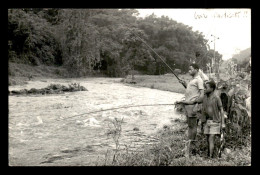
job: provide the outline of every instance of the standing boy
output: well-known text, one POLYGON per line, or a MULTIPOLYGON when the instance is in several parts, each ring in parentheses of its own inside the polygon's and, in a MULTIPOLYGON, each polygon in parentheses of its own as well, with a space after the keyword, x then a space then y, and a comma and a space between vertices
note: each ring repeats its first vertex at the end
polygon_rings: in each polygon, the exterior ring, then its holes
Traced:
POLYGON ((180 82, 186 88, 185 95, 185 101, 179 101, 175 103, 181 103, 185 105, 185 111, 187 119, 188 127, 188 141, 186 147, 187 148, 186 153, 186 157, 189 157, 190 149, 191 151, 190 146, 192 145, 195 140, 197 132, 197 126, 199 117, 198 112, 198 103, 202 103, 203 98, 204 94, 204 88, 203 81, 199 75, 198 76, 199 70, 199 66, 196 64, 191 64, 189 68, 189 73, 192 77, 192 79, 187 83, 181 79, 180 82))
POLYGON ((216 134, 220 134, 220 131, 225 128, 224 117, 224 113, 221 100, 214 92, 216 87, 216 85, 214 81, 207 81, 206 84, 205 95, 203 99, 202 108, 202 114, 206 119, 206 123, 204 128, 204 132, 207 136, 208 148, 208 156, 213 159, 213 155, 215 136, 216 134))

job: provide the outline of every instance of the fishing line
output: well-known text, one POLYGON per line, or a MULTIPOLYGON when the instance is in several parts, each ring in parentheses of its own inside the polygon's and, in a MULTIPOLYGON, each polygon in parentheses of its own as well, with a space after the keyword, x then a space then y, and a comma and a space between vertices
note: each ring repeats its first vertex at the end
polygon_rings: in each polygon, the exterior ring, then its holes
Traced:
POLYGON ((174 104, 147 104, 143 105, 136 105, 124 106, 112 108, 99 110, 97 111, 93 111, 89 112, 76 115, 61 119, 55 119, 58 121, 64 120, 72 118, 79 116, 90 114, 101 112, 112 110, 115 110, 125 108, 137 107, 146 106, 153 106, 168 105, 176 105, 174 104))

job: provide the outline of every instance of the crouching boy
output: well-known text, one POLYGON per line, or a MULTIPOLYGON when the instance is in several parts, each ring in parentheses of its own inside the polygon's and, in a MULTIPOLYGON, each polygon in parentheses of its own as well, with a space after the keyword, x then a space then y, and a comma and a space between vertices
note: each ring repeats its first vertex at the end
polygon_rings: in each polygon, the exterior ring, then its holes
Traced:
POLYGON ((207 137, 208 149, 208 156, 213 159, 213 153, 215 142, 215 136, 216 134, 220 134, 220 131, 225 128, 224 117, 224 113, 221 100, 214 92, 215 92, 216 85, 214 81, 207 81, 206 84, 205 94, 203 99, 202 108, 202 114, 206 119, 206 123, 204 129, 204 135, 205 133, 207 137))

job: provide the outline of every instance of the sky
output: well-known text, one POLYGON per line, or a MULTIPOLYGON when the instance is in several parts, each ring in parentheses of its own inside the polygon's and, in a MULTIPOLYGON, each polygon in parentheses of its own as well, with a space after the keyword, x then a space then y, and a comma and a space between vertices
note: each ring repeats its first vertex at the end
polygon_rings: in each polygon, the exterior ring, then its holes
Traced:
POLYGON ((174 9, 168 8, 170 9, 137 9, 139 12, 139 17, 145 17, 151 15, 153 12, 157 17, 161 17, 162 15, 167 16, 172 19, 176 21, 192 27, 192 30, 202 32, 205 38, 209 40, 210 49, 214 49, 214 36, 219 39, 215 39, 215 50, 224 56, 221 59, 226 60, 233 57, 232 55, 236 54, 240 51, 251 47, 251 9, 174 9))

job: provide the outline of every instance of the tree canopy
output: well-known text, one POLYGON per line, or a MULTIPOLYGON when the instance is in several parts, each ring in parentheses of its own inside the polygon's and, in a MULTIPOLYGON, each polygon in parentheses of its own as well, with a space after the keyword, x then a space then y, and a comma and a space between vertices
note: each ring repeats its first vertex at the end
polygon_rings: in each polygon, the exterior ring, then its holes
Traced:
MULTIPOLYGON (((106 75, 115 77, 127 75, 130 70, 135 70, 147 74, 163 74, 170 71, 162 62, 138 37, 142 38, 151 47, 174 69, 180 69, 184 72, 188 71, 188 66, 193 62, 198 63, 205 71, 207 62, 208 64, 213 56, 211 51, 207 48, 207 41, 202 33, 196 31, 194 32, 191 27, 175 21, 166 16, 158 17, 153 14, 144 18, 139 18, 137 10, 131 9, 45 9, 8 9, 8 49, 9 61, 18 62, 35 65, 41 64, 63 66, 76 76, 88 75, 94 72, 99 71, 106 75)), ((217 52, 217 57, 220 61, 222 56, 217 52)))

